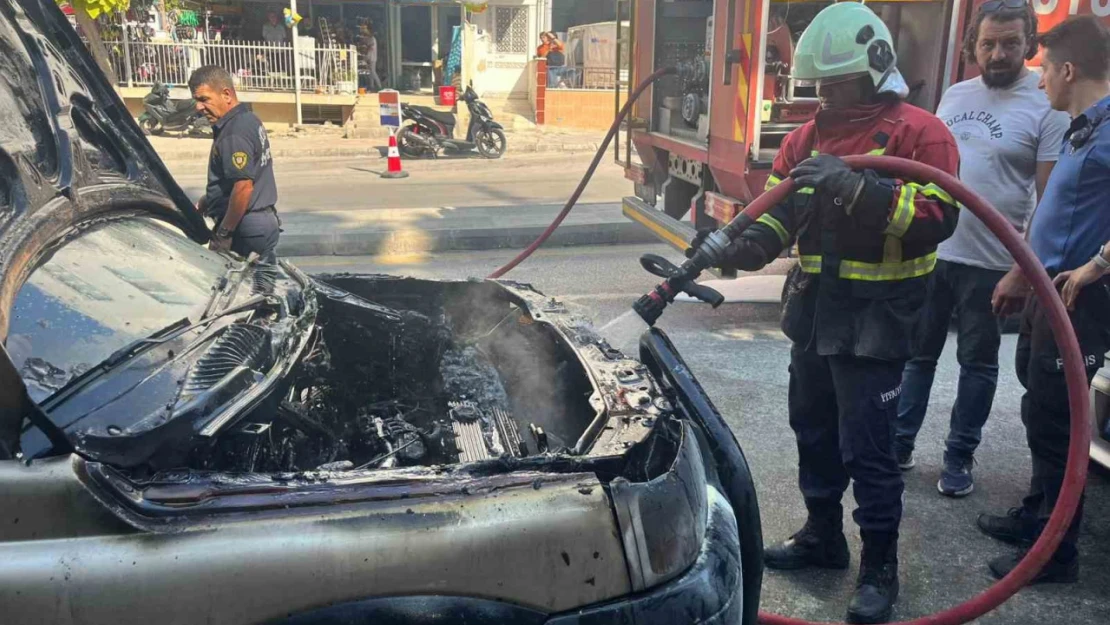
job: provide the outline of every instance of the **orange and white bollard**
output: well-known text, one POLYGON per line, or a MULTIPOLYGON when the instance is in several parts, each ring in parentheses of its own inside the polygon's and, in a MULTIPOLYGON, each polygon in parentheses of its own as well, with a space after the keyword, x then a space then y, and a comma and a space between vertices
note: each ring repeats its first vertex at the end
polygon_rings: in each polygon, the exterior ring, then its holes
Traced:
POLYGON ((397 142, 396 133, 391 133, 389 137, 387 156, 387 171, 381 174, 381 178, 395 179, 408 177, 408 173, 402 170, 402 165, 397 142))

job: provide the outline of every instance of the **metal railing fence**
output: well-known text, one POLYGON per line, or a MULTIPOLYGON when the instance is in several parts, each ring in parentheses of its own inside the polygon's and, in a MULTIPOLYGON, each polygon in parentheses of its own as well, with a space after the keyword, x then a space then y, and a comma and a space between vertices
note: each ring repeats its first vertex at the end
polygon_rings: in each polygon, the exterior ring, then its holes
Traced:
MULTIPOLYGON (((193 71, 204 65, 218 65, 230 72, 238 89, 250 91, 294 92, 294 52, 292 44, 276 44, 264 42, 241 42, 105 41, 111 63, 121 86, 146 86, 158 83, 184 87, 193 71)), ((308 93, 354 93, 357 88, 358 57, 354 46, 324 46, 316 45, 299 45, 301 90, 308 93)))

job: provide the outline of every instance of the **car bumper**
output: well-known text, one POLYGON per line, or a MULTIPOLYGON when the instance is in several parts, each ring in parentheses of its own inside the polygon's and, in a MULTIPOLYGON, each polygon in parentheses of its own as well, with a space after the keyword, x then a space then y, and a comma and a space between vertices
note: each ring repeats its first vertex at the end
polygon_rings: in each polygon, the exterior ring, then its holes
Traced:
POLYGON ((1091 405, 1090 409, 1092 432, 1091 430, 1090 459, 1105 468, 1110 469, 1110 442, 1107 438, 1107 433, 1110 428, 1110 388, 1110 369, 1104 368, 1098 372, 1092 381, 1091 388, 1091 405))
POLYGON ((636 625, 736 624, 740 621, 743 605, 742 577, 740 563, 740 542, 736 517, 728 500, 710 485, 707 489, 709 506, 706 531, 699 556, 691 567, 676 578, 642 593, 559 614, 546 614, 499 601, 470 597, 418 596, 377 598, 331 606, 273 621, 269 625, 319 625, 339 623, 374 622, 398 624, 444 625, 463 622, 473 625, 512 623, 519 625, 636 625))

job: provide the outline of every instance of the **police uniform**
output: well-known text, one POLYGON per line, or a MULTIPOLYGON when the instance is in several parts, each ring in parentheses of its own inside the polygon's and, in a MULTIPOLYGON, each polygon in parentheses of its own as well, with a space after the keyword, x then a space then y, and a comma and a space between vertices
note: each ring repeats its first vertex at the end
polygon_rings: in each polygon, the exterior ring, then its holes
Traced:
POLYGON ((213 217, 218 229, 226 213, 234 185, 239 180, 253 180, 253 188, 248 205, 248 210, 232 234, 231 250, 245 257, 251 252, 257 252, 264 262, 274 262, 280 230, 280 221, 276 212, 277 194, 270 147, 266 132, 258 117, 243 104, 238 104, 213 125, 214 140, 209 162, 205 206, 207 215, 213 217))
MULTIPOLYGON (((1084 266, 1110 239, 1110 217, 1106 213, 1105 193, 1110 183, 1110 97, 1106 97, 1075 118, 1065 137, 1063 148, 1029 228, 1029 243, 1050 276, 1084 266)), ((1070 441, 1070 410, 1062 359, 1043 307, 1031 296, 1023 313, 1016 353, 1016 373, 1026 392, 1022 398, 1021 413, 1032 458, 1031 489, 1021 508, 1022 516, 1030 519, 1037 532, 1046 524, 1062 487, 1070 441)), ((1110 292, 1105 277, 1081 289, 1069 314, 1086 368, 1088 385, 1102 365, 1110 344, 1110 292)), ((1082 501, 1055 557, 1060 562, 1073 562, 1077 554, 1077 539, 1082 516, 1082 501)))
MULTIPOLYGON (((893 431, 904 364, 911 354, 915 324, 925 301, 927 278, 936 264, 936 246, 956 229, 958 205, 937 185, 886 179, 868 170, 852 217, 846 214, 842 201, 812 188, 801 188, 756 221, 729 249, 731 267, 748 271, 759 269, 796 241, 800 262, 788 275, 784 291, 783 331, 793 342, 790 365, 789 418, 796 435, 799 454, 799 483, 811 518, 830 534, 841 531, 841 498, 851 478, 858 507, 853 514, 867 548, 868 543, 896 544, 902 509, 903 480, 893 451, 893 431)), ((944 124, 923 109, 898 101, 836 110, 820 110, 815 119, 785 137, 766 187, 775 187, 805 160, 818 155, 886 155, 916 160, 955 175, 958 168, 958 149, 944 124)))

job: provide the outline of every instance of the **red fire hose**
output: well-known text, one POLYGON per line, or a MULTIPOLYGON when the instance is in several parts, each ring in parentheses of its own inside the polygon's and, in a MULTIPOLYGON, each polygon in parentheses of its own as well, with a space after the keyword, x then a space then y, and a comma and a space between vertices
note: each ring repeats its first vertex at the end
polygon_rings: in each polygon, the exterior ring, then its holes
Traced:
MULTIPOLYGON (((972 621, 999 606, 1032 580, 1053 555, 1071 523, 1086 481, 1089 449, 1088 390, 1085 371, 1077 339, 1064 306, 1050 278, 1027 244, 1007 220, 984 200, 952 176, 928 165, 905 159, 880 156, 851 156, 843 159, 855 169, 872 169, 903 179, 935 183, 976 216, 996 235, 1013 257, 1032 285, 1034 294, 1047 314, 1053 334, 1063 358, 1071 412, 1071 436, 1064 482, 1055 507, 1043 532, 1024 558, 1010 574, 970 600, 944 611, 901 623, 905 625, 958 625, 972 621)), ((573 208, 635 100, 653 82, 662 76, 675 72, 674 68, 662 68, 646 78, 629 97, 610 129, 586 173, 563 209, 546 230, 526 249, 508 263, 491 274, 488 278, 499 278, 527 258, 547 240, 573 208)), ((793 187, 793 180, 788 179, 754 200, 743 212, 753 221, 787 197, 793 187)), ((761 612, 759 622, 765 625, 816 625, 807 621, 761 612)))

